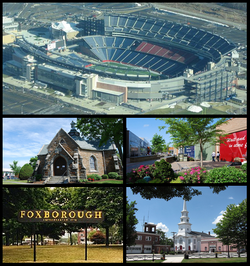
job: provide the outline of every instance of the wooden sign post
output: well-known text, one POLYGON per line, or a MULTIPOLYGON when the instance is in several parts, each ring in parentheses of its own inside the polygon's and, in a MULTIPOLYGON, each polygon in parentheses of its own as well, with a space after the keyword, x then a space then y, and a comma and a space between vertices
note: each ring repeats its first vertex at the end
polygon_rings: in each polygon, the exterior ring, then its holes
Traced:
POLYGON ((92 211, 86 210, 21 210, 18 214, 18 222, 27 222, 34 223, 33 229, 34 231, 34 262, 36 261, 36 257, 35 228, 35 223, 39 222, 46 223, 53 223, 57 222, 62 223, 81 223, 85 224, 85 260, 87 260, 87 224, 100 223, 104 220, 104 216, 103 211, 97 210, 92 211))

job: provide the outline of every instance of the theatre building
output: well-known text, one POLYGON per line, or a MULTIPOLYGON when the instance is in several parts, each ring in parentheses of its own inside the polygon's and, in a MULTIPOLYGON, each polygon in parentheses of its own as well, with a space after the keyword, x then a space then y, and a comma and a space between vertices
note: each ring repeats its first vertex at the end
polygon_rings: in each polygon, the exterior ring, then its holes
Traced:
POLYGON ((116 145, 109 142, 105 145, 99 147, 99 141, 97 140, 91 141, 81 138, 79 133, 75 128, 75 124, 72 120, 70 133, 66 132, 61 128, 49 144, 44 144, 38 154, 38 159, 35 171, 35 174, 40 174, 44 180, 50 183, 78 182, 82 179, 87 179, 87 175, 94 174, 102 175, 111 172, 115 172, 119 171, 119 166, 118 159, 116 155, 116 145))
POLYGON ((135 241, 135 245, 133 246, 127 247, 126 253, 142 254, 153 253, 160 254, 161 252, 165 252, 170 251, 170 245, 160 245, 160 235, 156 233, 156 224, 146 223, 144 225, 144 232, 136 232, 137 234, 137 238, 135 241))
POLYGON ((217 150, 219 150, 220 154, 220 160, 225 161, 230 161, 230 162, 234 161, 234 158, 238 157, 243 161, 247 151, 247 118, 232 118, 225 124, 220 125, 217 129, 223 130, 225 134, 229 134, 225 137, 227 139, 225 143, 217 146, 217 150))

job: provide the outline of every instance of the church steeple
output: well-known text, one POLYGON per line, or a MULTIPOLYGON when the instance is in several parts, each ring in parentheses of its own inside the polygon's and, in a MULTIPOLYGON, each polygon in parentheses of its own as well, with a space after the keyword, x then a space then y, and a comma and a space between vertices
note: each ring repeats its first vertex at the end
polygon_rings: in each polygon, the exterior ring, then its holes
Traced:
POLYGON ((189 219, 188 214, 189 212, 187 211, 186 202, 184 199, 183 206, 183 210, 181 212, 180 223, 178 223, 179 231, 178 229, 178 234, 187 235, 185 234, 191 231, 191 223, 189 223, 189 219))
POLYGON ((68 134, 75 140, 79 140, 81 139, 80 137, 80 133, 76 130, 75 126, 76 124, 73 120, 71 123, 71 129, 69 133, 68 134))

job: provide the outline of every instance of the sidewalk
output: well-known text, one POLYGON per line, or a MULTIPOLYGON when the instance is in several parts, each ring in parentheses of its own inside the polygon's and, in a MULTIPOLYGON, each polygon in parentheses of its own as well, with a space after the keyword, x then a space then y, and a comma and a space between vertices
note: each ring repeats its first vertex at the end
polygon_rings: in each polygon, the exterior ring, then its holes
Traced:
POLYGON ((163 263, 181 263, 184 258, 182 254, 182 256, 178 256, 174 255, 176 256, 167 256, 167 259, 162 262, 163 263))
MULTIPOLYGON (((199 161, 186 161, 184 162, 175 162, 171 163, 172 167, 173 170, 176 171, 180 170, 178 163, 179 165, 180 163, 181 167, 188 167, 190 168, 193 167, 197 167, 201 165, 201 162, 199 161)), ((138 168, 141 165, 151 165, 155 163, 155 160, 151 161, 150 161, 131 163, 126 163, 126 173, 128 173, 132 171, 132 169, 138 168)), ((207 169, 208 170, 219 167, 224 167, 222 166, 227 165, 231 162, 214 162, 210 160, 208 161, 203 161, 203 167, 207 169)), ((160 158, 159 160, 156 161, 160 161, 160 158)))

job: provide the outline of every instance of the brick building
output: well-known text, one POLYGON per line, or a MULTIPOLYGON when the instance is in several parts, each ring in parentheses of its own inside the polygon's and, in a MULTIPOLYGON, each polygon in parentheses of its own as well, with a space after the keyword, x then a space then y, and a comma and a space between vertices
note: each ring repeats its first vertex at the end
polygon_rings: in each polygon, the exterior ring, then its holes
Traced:
POLYGON ((77 182, 81 179, 87 179, 87 176, 94 173, 100 175, 106 174, 110 172, 115 172, 119 170, 116 153, 116 145, 109 143, 100 147, 99 146, 99 141, 93 141, 85 140, 80 137, 80 133, 75 128, 75 123, 71 122, 71 129, 69 133, 66 132, 61 128, 49 144, 44 144, 38 154, 38 159, 35 171, 35 174, 41 174, 44 180, 47 180, 50 184, 53 179, 52 183, 77 182))
POLYGON ((156 233, 156 225, 154 224, 149 224, 145 223, 144 226, 144 232, 137 232, 137 238, 134 246, 127 247, 126 253, 140 253, 144 254, 149 253, 155 252, 153 253, 158 253, 170 251, 170 245, 160 245, 160 235, 156 233))

